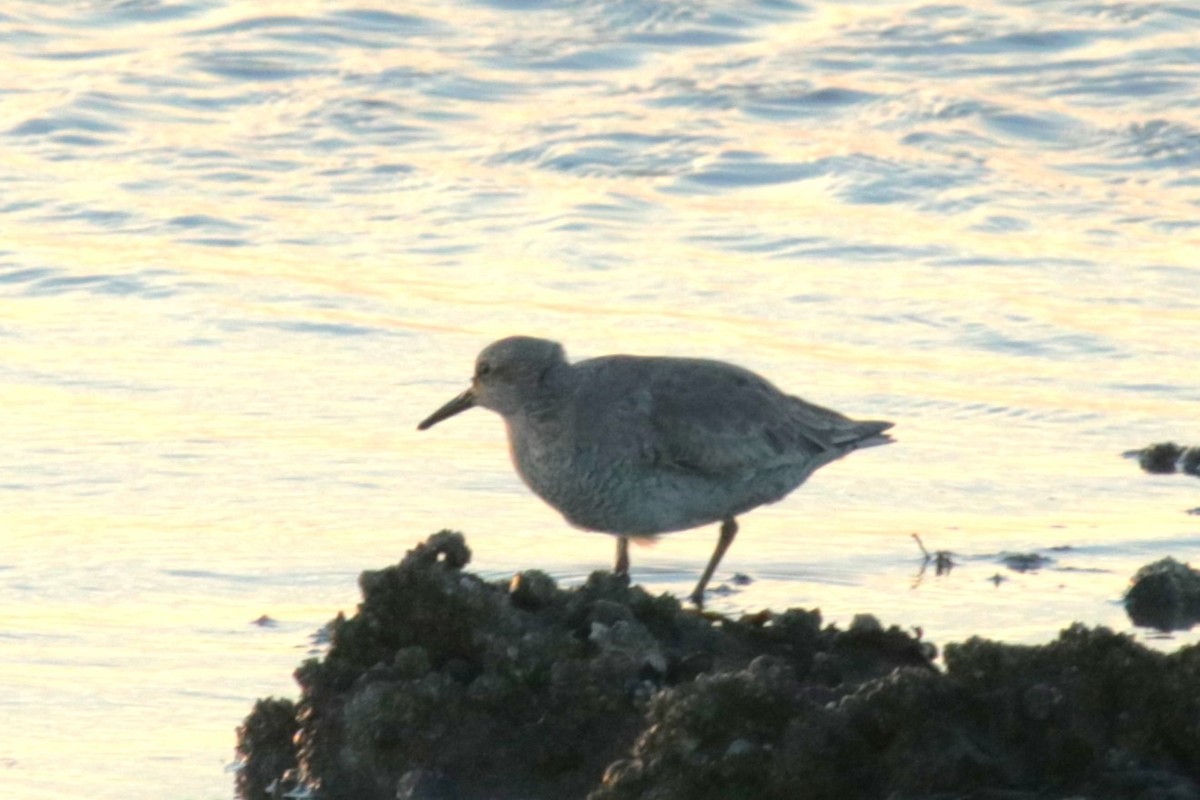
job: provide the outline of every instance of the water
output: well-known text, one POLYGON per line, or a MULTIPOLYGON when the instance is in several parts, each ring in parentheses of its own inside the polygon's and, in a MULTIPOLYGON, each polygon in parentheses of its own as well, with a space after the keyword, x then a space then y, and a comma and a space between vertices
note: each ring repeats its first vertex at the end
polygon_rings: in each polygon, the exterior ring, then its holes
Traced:
MULTIPOLYGON (((444 526, 465 529, 484 575, 538 565, 568 583, 612 562, 613 541, 573 530, 520 486, 508 465, 500 421, 478 410, 421 435, 414 424, 463 387, 479 347, 512 332, 557 337, 576 358, 618 351, 716 357, 747 365, 790 391, 858 417, 895 419, 898 444, 857 454, 824 470, 787 501, 748 515, 717 579, 742 571, 755 582, 711 603, 718 610, 817 605, 834 622, 868 610, 943 643, 977 633, 1009 641, 1044 642, 1074 619, 1129 630, 1118 599, 1137 565, 1170 554, 1186 560, 1200 549, 1200 485, 1188 478, 1143 475, 1118 453, 1163 439, 1200 444, 1194 350, 1200 311, 1200 12, 1189 2, 765 2, 737 7, 701 2, 382 4, 15 0, 0 13, 0 40, 9 68, 0 80, 0 537, 0 783, 7 797, 229 798, 233 730, 257 696, 295 693, 289 671, 311 651, 310 633, 340 609, 353 610, 358 572, 397 560, 417 539, 444 526), (958 557, 950 576, 923 575, 912 533, 958 557), (1035 550, 1056 560, 1035 574, 1007 571, 998 554, 1035 550)), ((632 551, 635 581, 684 595, 712 549, 715 526, 632 551)), ((1197 636, 1139 637, 1168 650, 1197 636)))

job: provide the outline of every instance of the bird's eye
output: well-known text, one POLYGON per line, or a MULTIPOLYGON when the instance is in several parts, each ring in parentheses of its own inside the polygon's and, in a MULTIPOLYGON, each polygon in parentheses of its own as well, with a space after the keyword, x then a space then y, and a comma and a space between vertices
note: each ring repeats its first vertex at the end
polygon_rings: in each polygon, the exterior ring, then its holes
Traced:
POLYGON ((491 365, 486 362, 481 362, 477 367, 476 371, 476 375, 480 377, 485 376, 491 372, 491 365))

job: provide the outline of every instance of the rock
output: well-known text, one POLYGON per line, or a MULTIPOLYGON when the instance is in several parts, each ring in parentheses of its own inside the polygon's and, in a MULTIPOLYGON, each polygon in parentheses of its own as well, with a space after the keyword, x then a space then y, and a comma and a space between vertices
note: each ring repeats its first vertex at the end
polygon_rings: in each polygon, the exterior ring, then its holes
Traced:
POLYGON ((1011 570, 1022 573, 1036 571, 1053 563, 1053 559, 1037 553, 1002 553, 999 560, 1011 570))
POLYGON ((236 787, 238 796, 247 800, 264 800, 277 796, 276 790, 284 783, 294 783, 293 775, 297 767, 297 759, 291 742, 299 726, 296 717, 296 708, 292 700, 277 698, 259 699, 250 714, 237 732, 238 739, 237 754, 242 766, 237 772, 236 787))
POLYGON ((910 666, 857 684, 847 683, 816 691, 784 662, 767 661, 738 672, 702 676, 694 682, 662 691, 652 702, 646 728, 631 752, 638 769, 611 771, 589 800, 715 800, 728 797, 789 798, 1067 797, 1112 798, 1188 795, 1196 790, 1200 736, 1200 698, 1189 686, 1200 678, 1200 653, 1193 649, 1170 657, 1155 653, 1109 631, 1073 627, 1050 645, 1023 648, 978 640, 947 647, 947 674, 910 666), (1118 765, 1107 762, 1114 751, 1126 754, 1118 765))
POLYGON ((1169 474, 1176 472, 1176 464, 1183 451, 1181 447, 1173 443, 1159 443, 1137 451, 1139 465, 1145 472, 1160 474, 1169 474))
POLYGON ((526 570, 514 576, 509 585, 511 600, 514 605, 525 610, 535 611, 549 605, 557 591, 557 584, 550 576, 539 570, 526 570))
POLYGON ((332 622, 328 651, 297 669, 300 701, 260 700, 239 731, 238 796, 258 800, 281 788, 327 800, 447 800, 586 798, 594 800, 720 800, 727 798, 910 798, 1149 798, 1200 800, 1200 645, 1165 656, 1109 631, 1073 626, 1048 645, 1027 648, 975 639, 946 648, 944 673, 933 666, 936 647, 871 615, 859 615, 846 631, 823 625, 817 611, 758 612, 735 619, 685 610, 671 595, 653 596, 621 577, 595 572, 583 586, 564 590, 534 571, 521 573, 524 588, 489 582, 463 571, 471 554, 460 534, 441 531, 393 566, 363 575, 357 613, 332 622))
POLYGON ((415 769, 403 775, 398 782, 395 795, 396 800, 456 800, 459 796, 453 781, 442 774, 430 772, 422 769, 415 769))
MULTIPOLYGON (((1184 447, 1171 442, 1155 444, 1140 450, 1126 451, 1124 455, 1130 458, 1137 458, 1142 469, 1147 472, 1159 474, 1170 474, 1178 471, 1191 476, 1200 477, 1200 447, 1184 447)), ((1185 510, 1190 515, 1200 515, 1200 507, 1185 510)))
POLYGON ((1187 630, 1200 622, 1200 571, 1168 557, 1138 569, 1124 598, 1127 614, 1135 625, 1155 628, 1162 631, 1187 630))
POLYGON ((1200 477, 1200 447, 1184 447, 1171 442, 1155 444, 1140 450, 1129 451, 1124 455, 1137 458, 1142 469, 1147 472, 1158 474, 1171 474, 1177 471, 1200 477))

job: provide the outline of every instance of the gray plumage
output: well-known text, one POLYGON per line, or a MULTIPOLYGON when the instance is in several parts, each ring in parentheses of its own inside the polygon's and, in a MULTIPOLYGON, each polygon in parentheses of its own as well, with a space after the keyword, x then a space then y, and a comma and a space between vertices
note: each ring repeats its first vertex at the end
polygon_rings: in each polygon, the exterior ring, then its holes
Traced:
POLYGON ((816 469, 856 449, 890 442, 888 421, 858 421, 784 393, 755 373, 725 362, 698 359, 613 355, 569 364, 559 343, 528 337, 508 337, 490 345, 479 354, 471 387, 419 424, 421 431, 476 404, 498 412, 506 424, 513 462, 524 483, 577 527, 619 535, 617 571, 628 569, 627 537, 648 537, 722 521, 720 542, 691 599, 701 605, 705 585, 737 532, 735 517, 760 505, 776 502, 801 485, 816 469))

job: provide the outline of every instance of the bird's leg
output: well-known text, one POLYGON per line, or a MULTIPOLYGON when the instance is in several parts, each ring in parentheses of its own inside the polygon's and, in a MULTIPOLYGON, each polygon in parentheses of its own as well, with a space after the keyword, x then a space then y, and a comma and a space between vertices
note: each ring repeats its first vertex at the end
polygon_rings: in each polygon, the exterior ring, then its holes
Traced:
POLYGON ((708 583, 730 545, 733 541, 738 531, 738 526, 735 519, 731 517, 722 521, 718 542, 710 559, 698 583, 690 597, 691 601, 699 608, 703 608, 703 599, 705 590, 708 583))
POLYGON ((619 536, 617 542, 617 553, 616 562, 614 568, 614 574, 619 576, 628 575, 629 567, 629 557, 628 553, 629 543, 628 537, 623 536, 619 536))

